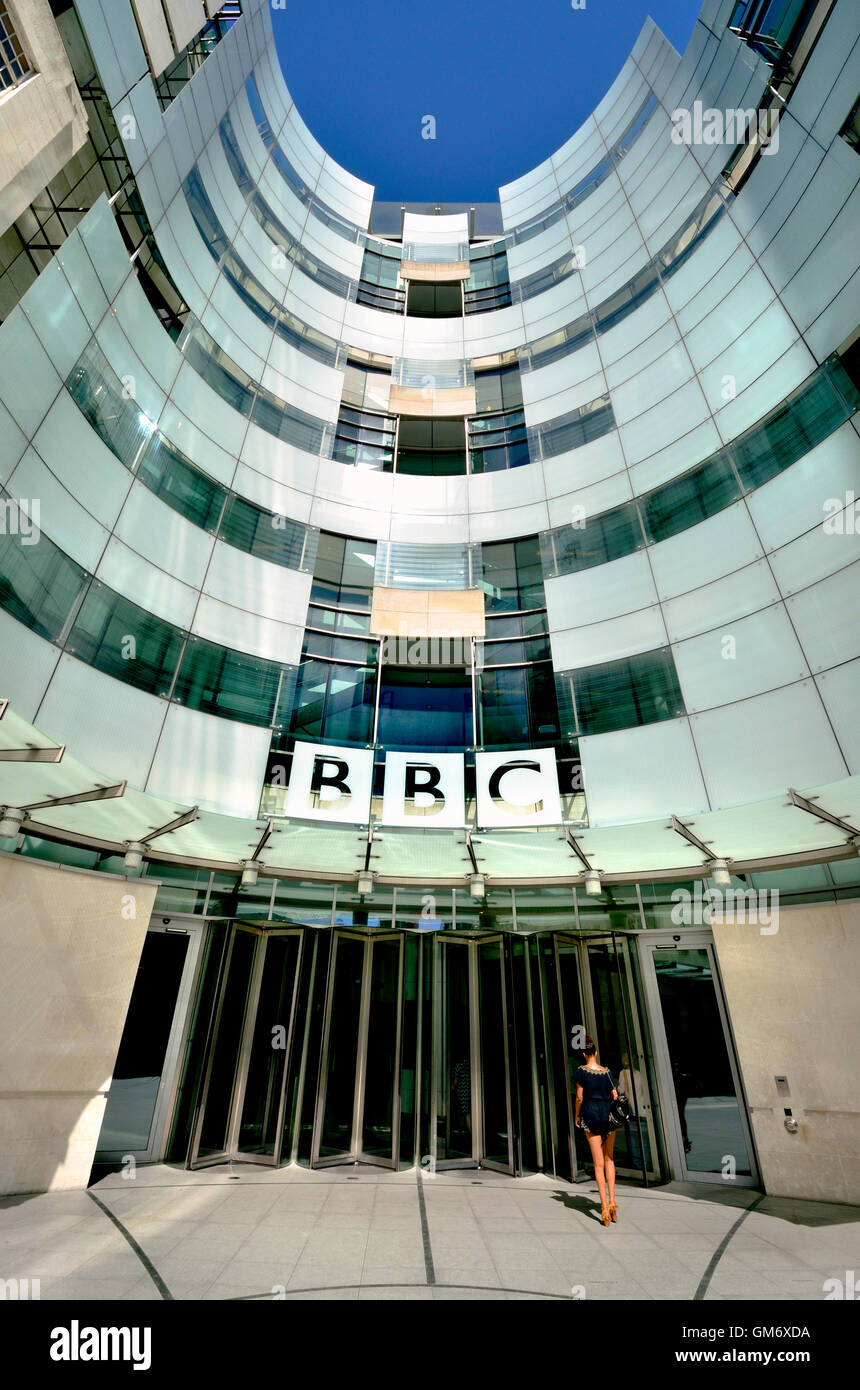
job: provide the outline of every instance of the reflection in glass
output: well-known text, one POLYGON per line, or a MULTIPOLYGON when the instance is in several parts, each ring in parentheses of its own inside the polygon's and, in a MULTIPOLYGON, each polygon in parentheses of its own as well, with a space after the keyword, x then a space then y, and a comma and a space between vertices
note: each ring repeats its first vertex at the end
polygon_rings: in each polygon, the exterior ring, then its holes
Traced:
POLYGON ((380 937, 372 942, 370 950, 370 990, 367 1041, 365 1057, 365 1082, 362 1123, 361 1150, 368 1157, 391 1159, 394 1139, 394 1104, 399 1054, 399 1012, 401 939, 380 937))
MULTIPOLYGON (((637 1058, 629 1034, 632 1021, 632 1009, 627 972, 622 956, 629 946, 625 940, 614 943, 589 943, 587 949, 595 1016, 595 1025, 601 1064, 608 1067, 617 1088, 624 1091, 634 1115, 640 1115, 647 1095, 645 1080, 638 1072, 636 1065, 637 1058)), ((617 1167, 650 1170, 652 1165, 649 1137, 645 1120, 635 1119, 616 1132, 615 1158, 617 1167)))
POLYGON ((234 1086, 240 1057, 246 1007, 256 943, 255 935, 246 931, 237 931, 234 936, 228 964, 226 980, 222 992, 221 1005, 204 1104, 197 1159, 210 1157, 227 1152, 234 1086))
POLYGON ((364 946, 362 941, 336 936, 334 966, 335 973, 330 1015, 324 1111, 319 1151, 319 1157, 347 1156, 351 1151, 356 1078, 356 1060, 360 1018, 364 946))
POLYGON ((506 1167, 512 1164, 512 1143, 508 1089, 508 1054, 502 947, 501 941, 479 943, 477 948, 482 1112, 483 1128, 481 1154, 483 1160, 506 1167))
POLYGON ((474 1155, 472 1091, 472 1039, 470 1021, 469 975, 469 943, 440 941, 438 954, 439 1020, 436 1061, 437 1068, 436 1143, 436 1161, 472 1160, 474 1155))
POLYGON ((241 1153, 274 1156, 278 1133, 278 1121, 291 1035, 291 1020, 299 946, 299 936, 269 935, 264 939, 265 956, 250 1052, 237 1149, 241 1153))
POLYGON ((109 1092, 98 1146, 100 1151, 142 1152, 147 1149, 171 1029, 190 938, 186 933, 149 932, 145 939, 109 1092))
POLYGON ((703 948, 673 951, 671 957, 653 956, 687 1168, 700 1173, 721 1173, 727 1156, 733 1157, 738 1175, 750 1175, 751 1169, 722 1021, 720 1015, 708 950, 703 948))

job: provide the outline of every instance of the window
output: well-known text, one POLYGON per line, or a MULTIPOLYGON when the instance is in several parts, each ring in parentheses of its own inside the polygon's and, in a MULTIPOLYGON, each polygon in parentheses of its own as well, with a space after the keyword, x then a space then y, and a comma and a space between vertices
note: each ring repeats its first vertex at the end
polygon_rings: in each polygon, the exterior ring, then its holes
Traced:
POLYGON ((470 472, 474 474, 511 469, 530 463, 530 457, 523 409, 521 408, 468 420, 470 472))
POLYGON ((740 486, 726 454, 718 454, 700 467, 645 496, 641 502, 644 527, 651 542, 659 542, 706 519, 727 507, 740 496, 740 486))
POLYGON ((221 144, 235 181, 248 202, 249 209, 266 234, 288 259, 325 288, 342 297, 347 297, 354 284, 347 276, 317 260, 296 240, 259 192, 241 153, 229 115, 225 115, 219 125, 221 144))
POLYGON ((602 396, 564 415, 530 429, 529 434, 536 450, 536 457, 551 458, 585 445, 613 430, 615 426, 614 412, 608 396, 602 396))
POLYGON ((297 738, 317 742, 369 744, 372 737, 377 674, 375 667, 360 667, 307 657, 300 664, 295 695, 289 725, 289 733, 297 738))
POLYGON ((496 371, 475 372, 476 407, 479 414, 510 410, 523 405, 519 366, 515 366, 496 371))
POLYGON ((486 614, 493 614, 545 608, 545 602, 539 538, 532 537, 518 541, 482 545, 482 556, 486 614))
POLYGON ((189 708, 253 725, 268 726, 282 719, 291 706, 295 679, 295 668, 221 646, 193 636, 188 641, 177 678, 173 699, 189 708))
POLYGON ((441 476, 460 475, 466 473, 466 437, 463 419, 417 418, 403 416, 400 421, 397 460, 397 472, 417 476, 441 476))
POLYGON ((412 317, 444 318, 459 317, 463 311, 463 294, 461 281, 449 282, 429 282, 410 280, 408 284, 407 314, 412 317))
POLYGON ((360 228, 335 212, 311 193, 276 141, 262 103, 254 75, 250 74, 246 81, 246 90, 252 113, 262 139, 271 154, 272 161, 294 194, 312 213, 319 220, 349 241, 360 242, 363 234, 360 228))
POLYGON ((590 735, 639 726, 681 716, 685 711, 673 658, 669 649, 663 649, 558 675, 560 713, 568 734, 590 735))
POLYGON ((768 61, 774 63, 779 59, 790 57, 819 0, 738 0, 728 27, 753 49, 768 61))
POLYGON ((228 499, 218 536, 240 550, 276 564, 306 572, 313 569, 318 533, 304 524, 287 517, 273 514, 234 494, 228 499))
POLYGON ((376 543, 372 541, 349 540, 339 536, 322 533, 319 539, 311 596, 313 602, 356 609, 370 609, 374 584, 374 573, 376 558, 376 543))
POLYGON ((80 660, 107 674, 158 696, 168 697, 184 642, 184 633, 175 626, 156 617, 94 579, 72 627, 66 650, 80 660))
POLYGON ((479 674, 479 741, 482 748, 495 748, 516 745, 538 746, 559 742, 559 724, 554 677, 551 663, 545 661, 537 665, 485 670, 479 674))
POLYGON ((385 748, 436 751, 458 750, 473 744, 471 672, 461 668, 413 667, 384 667, 381 680, 378 741, 385 748))
POLYGON ((547 577, 580 571, 632 553, 646 545, 635 502, 629 502, 602 514, 587 517, 582 527, 570 525, 560 527, 543 535, 547 577))
POLYGON ((20 42, 6 4, 0 0, 0 90, 8 90, 18 85, 32 74, 33 70, 20 42))
POLYGON ((511 291, 506 251, 503 242, 472 246, 470 252, 471 275, 463 284, 465 314, 474 314, 509 306, 511 302, 511 291))
POLYGON ((355 409, 342 403, 337 424, 332 456, 336 460, 351 466, 367 468, 376 471, 392 472, 394 464, 396 421, 393 417, 355 409))
MULTIPOLYGON (((54 642, 58 641, 68 618, 88 580, 87 572, 68 557, 42 533, 36 544, 22 544, 21 538, 9 527, 0 529, 0 607, 22 624, 40 636, 54 642)), ((0 489, 0 505, 9 501, 9 494, 0 489)))
POLYGON ((357 302, 366 306, 401 314, 405 311, 406 291, 400 281, 401 249, 398 245, 388 247, 386 243, 374 242, 365 249, 357 292, 357 302))
POLYGON ((193 219, 210 254, 245 305, 263 322, 274 329, 284 341, 328 365, 336 365, 339 343, 328 335, 303 323, 298 317, 279 305, 231 247, 229 240, 205 190, 198 169, 194 166, 184 182, 183 187, 193 219))
POLYGON ((227 495, 226 489, 209 478, 198 469, 160 432, 156 431, 149 440, 137 470, 137 477, 172 508, 203 529, 212 532, 216 530, 227 495))

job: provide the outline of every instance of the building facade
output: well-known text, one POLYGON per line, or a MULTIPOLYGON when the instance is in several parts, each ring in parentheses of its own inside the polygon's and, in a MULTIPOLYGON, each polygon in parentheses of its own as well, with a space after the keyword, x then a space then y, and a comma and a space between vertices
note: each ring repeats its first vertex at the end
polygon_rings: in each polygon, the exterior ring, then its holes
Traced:
MULTIPOLYGON (((706 0, 683 57, 649 21, 604 101, 557 153, 500 192, 499 206, 386 206, 316 144, 289 96, 275 49, 268 1, 78 0, 52 6, 88 130, 61 170, 42 164, 2 235, 0 626, 0 957, 3 969, 2 1189, 84 1185, 95 1160, 483 1166, 576 1179, 588 1166, 569 1091, 585 1029, 629 1094, 636 1117, 618 1142, 622 1172, 643 1183, 685 1179, 758 1185, 772 1192, 852 1202, 860 1190, 856 1046, 860 863, 858 508, 860 489, 860 16, 851 0, 706 0)), ((0 114, 9 120, 40 74, 24 42, 0 114)))

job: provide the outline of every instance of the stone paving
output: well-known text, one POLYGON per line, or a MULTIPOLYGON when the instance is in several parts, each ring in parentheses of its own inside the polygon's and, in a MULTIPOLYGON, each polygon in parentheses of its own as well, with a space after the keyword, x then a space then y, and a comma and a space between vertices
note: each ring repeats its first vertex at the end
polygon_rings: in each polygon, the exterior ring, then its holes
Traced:
POLYGON ((600 1223, 596 1188, 591 1180, 573 1186, 543 1175, 516 1180, 482 1169, 439 1173, 435 1177, 356 1166, 312 1171, 296 1166, 276 1170, 236 1164, 193 1173, 161 1164, 139 1169, 131 1182, 114 1173, 88 1191, 0 1198, 0 1279, 39 1279, 41 1299, 78 1300, 454 1299, 823 1300, 826 1281, 860 1269, 860 1208, 766 1197, 752 1190, 678 1183, 655 1188, 619 1187, 620 1221, 606 1230, 600 1223))

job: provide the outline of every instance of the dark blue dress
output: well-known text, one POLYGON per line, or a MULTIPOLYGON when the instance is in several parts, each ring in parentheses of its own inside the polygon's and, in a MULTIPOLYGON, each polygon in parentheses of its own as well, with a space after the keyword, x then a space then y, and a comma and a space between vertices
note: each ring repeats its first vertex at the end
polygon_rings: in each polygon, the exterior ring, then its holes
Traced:
POLYGON ((604 1137, 612 1132, 608 1122, 608 1118, 614 1084, 609 1071, 597 1071, 580 1066, 575 1074, 575 1083, 582 1086, 583 1098, 580 1110, 580 1120, 583 1127, 593 1135, 604 1137))

